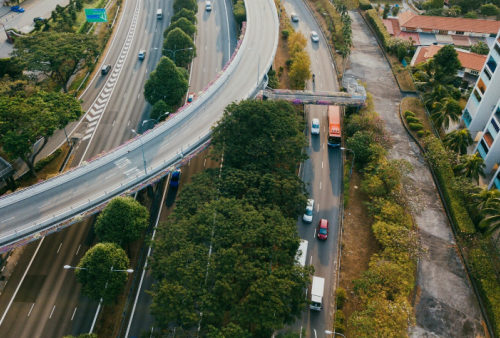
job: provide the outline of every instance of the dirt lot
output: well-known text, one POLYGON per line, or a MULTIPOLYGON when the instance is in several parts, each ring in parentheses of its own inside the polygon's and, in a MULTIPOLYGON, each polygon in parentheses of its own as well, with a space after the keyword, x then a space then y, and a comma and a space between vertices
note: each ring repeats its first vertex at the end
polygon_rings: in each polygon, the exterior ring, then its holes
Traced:
MULTIPOLYGON (((354 311, 361 310, 361 301, 354 295, 352 281, 360 277, 361 273, 368 269, 368 264, 371 256, 379 250, 379 246, 371 230, 372 219, 368 216, 366 208, 363 204, 367 199, 359 189, 361 182, 362 175, 354 169, 351 177, 350 188, 350 199, 347 208, 345 209, 344 230, 341 244, 342 246, 340 282, 340 286, 346 289, 348 298, 342 309, 347 320, 354 311)), ((349 325, 347 328, 346 337, 349 337, 349 325)), ((344 169, 349 171, 349 168, 344 169)))

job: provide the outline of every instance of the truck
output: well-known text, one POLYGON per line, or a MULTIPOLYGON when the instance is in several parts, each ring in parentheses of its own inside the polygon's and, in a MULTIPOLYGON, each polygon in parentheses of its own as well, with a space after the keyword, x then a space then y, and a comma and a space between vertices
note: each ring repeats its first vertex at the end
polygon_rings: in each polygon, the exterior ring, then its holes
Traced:
POLYGON ((311 300, 310 309, 313 310, 320 311, 323 306, 323 302, 324 286, 325 282, 324 278, 320 277, 313 276, 313 280, 311 290, 311 300))
POLYGON ((307 240, 303 240, 301 239, 300 245, 298 249, 298 251, 296 255, 296 260, 300 266, 304 267, 305 265, 306 267, 306 258, 308 245, 308 241, 307 240))

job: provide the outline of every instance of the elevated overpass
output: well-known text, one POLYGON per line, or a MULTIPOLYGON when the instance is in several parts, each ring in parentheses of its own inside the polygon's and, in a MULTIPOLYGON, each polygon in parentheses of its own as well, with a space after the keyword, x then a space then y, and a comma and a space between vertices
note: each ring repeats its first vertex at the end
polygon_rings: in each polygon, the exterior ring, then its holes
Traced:
POLYGON ((270 99, 275 100, 281 99, 289 101, 295 104, 331 105, 345 106, 362 107, 366 105, 366 89, 355 80, 347 77, 343 80, 342 85, 345 89, 345 92, 331 92, 309 91, 275 89, 266 88, 259 93, 258 97, 264 100, 270 99))
POLYGON ((271 66, 277 49, 279 34, 279 23, 275 6, 273 0, 254 0, 245 2, 247 21, 232 57, 216 78, 203 91, 194 102, 181 108, 167 120, 154 128, 105 154, 101 154, 78 167, 58 176, 30 187, 0 198, 0 252, 4 252, 67 226, 77 223, 92 214, 101 210, 110 199, 116 196, 129 194, 157 181, 201 150, 207 147, 210 141, 211 128, 221 117, 225 108, 229 103, 247 98, 256 91, 271 66), (266 63, 265 67, 259 67, 255 53, 259 54, 262 60, 266 63), (248 73, 257 74, 257 82, 249 81, 248 73))

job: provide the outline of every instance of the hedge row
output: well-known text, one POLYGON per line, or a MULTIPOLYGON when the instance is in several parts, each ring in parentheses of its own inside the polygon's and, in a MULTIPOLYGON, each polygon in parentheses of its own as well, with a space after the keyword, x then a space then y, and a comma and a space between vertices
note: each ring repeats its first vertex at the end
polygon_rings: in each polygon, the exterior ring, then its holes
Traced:
POLYGON ((359 0, 359 8, 362 10, 367 10, 372 9, 372 6, 369 0, 359 0))
POLYGON ((238 0, 236 4, 233 7, 233 11, 236 23, 240 27, 245 20, 246 22, 246 12, 244 2, 243 0, 238 0))
POLYGON ((375 9, 371 9, 366 11, 367 17, 368 15, 368 20, 381 40, 384 47, 385 48, 387 48, 387 43, 390 38, 390 36, 384 24, 380 18, 376 10, 375 9))
POLYGON ((473 273, 478 285, 480 293, 484 302, 492 326, 496 336, 500 336, 500 330, 499 326, 500 320, 500 287, 497 281, 492 264, 486 253, 480 249, 474 249, 470 251, 469 259, 473 272, 473 273))
POLYGON ((35 164, 34 168, 36 172, 41 171, 44 167, 50 163, 55 159, 62 153, 62 149, 60 148, 56 149, 51 155, 48 156, 43 158, 35 164))
POLYGON ((453 189, 453 184, 455 176, 445 150, 440 140, 433 136, 429 136, 424 139, 424 143, 427 149, 426 157, 434 171, 444 196, 447 205, 451 214, 452 219, 457 228, 458 234, 471 234, 475 233, 475 228, 469 215, 463 204, 462 200, 453 189))

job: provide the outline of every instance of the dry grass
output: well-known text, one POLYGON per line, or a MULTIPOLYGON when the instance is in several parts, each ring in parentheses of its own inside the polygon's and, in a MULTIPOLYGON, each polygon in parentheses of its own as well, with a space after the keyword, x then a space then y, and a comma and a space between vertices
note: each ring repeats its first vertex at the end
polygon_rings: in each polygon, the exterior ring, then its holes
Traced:
MULTIPOLYGON (((360 173, 353 171, 350 186, 350 199, 347 208, 345 209, 344 230, 342 240, 341 270, 340 277, 340 286, 344 288, 347 292, 347 300, 342 309, 346 317, 346 321, 351 316, 354 311, 362 310, 362 302, 355 295, 353 291, 353 281, 361 276, 362 272, 368 269, 368 264, 372 255, 379 250, 379 246, 371 230, 372 218, 368 216, 367 210, 363 203, 367 201, 366 196, 359 189, 362 177, 360 173)), ((349 325, 347 328, 346 336, 349 337, 349 325)))
MULTIPOLYGON (((291 83, 289 76, 289 69, 286 65, 285 61, 291 58, 289 52, 288 44, 286 39, 282 36, 281 31, 288 30, 290 33, 294 31, 294 29, 291 23, 283 6, 282 6, 281 10, 280 27, 280 36, 277 50, 274 61, 274 66, 279 79, 279 89, 288 89, 292 88, 291 83)), ((279 7, 279 1, 275 0, 277 9, 279 7)))
POLYGON ((394 73, 397 78, 402 90, 407 91, 415 91, 416 89, 414 85, 413 81, 409 72, 409 68, 407 66, 406 68, 402 66, 397 57, 391 54, 387 53, 389 59, 394 73))

